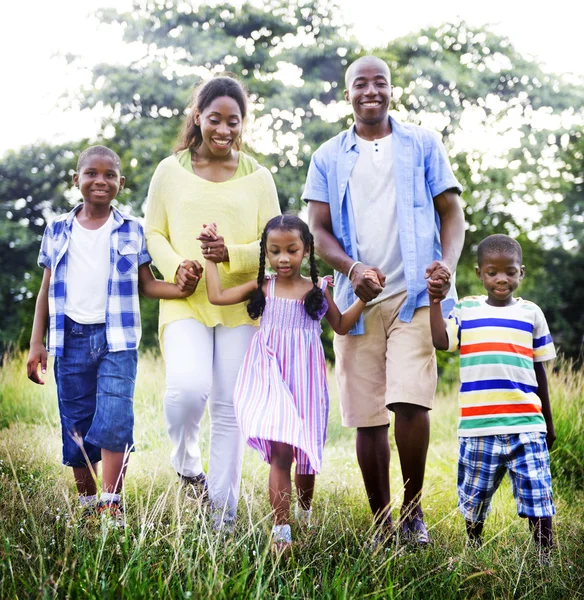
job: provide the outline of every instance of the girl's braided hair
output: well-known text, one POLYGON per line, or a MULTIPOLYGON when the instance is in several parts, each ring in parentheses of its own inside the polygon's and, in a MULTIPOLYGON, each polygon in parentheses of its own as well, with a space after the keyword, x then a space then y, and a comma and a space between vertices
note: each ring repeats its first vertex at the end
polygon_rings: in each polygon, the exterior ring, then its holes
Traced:
POLYGON ((317 320, 321 319, 324 300, 324 295, 318 284, 318 268, 315 257, 313 237, 306 223, 295 215, 286 214, 272 218, 266 225, 262 234, 260 242, 260 255, 258 276, 257 281, 258 287, 253 293, 247 306, 248 315, 253 319, 259 318, 262 314, 265 307, 265 297, 262 289, 265 273, 266 242, 268 233, 273 230, 290 231, 298 231, 302 240, 305 250, 309 248, 310 276, 314 286, 306 295, 304 301, 305 310, 312 319, 317 320))

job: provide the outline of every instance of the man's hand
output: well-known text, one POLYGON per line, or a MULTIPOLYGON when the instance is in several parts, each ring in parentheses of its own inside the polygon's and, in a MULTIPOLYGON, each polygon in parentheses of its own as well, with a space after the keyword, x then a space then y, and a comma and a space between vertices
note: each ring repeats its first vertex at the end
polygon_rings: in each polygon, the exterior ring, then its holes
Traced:
POLYGON ((438 303, 444 300, 451 286, 451 273, 447 265, 441 261, 433 261, 427 268, 425 274, 425 278, 428 279, 428 293, 433 303, 438 303))
POLYGON ((354 292, 362 301, 367 302, 371 301, 379 295, 385 285, 385 276, 377 267, 365 265, 358 263, 353 268, 350 279, 354 292), (377 281, 371 277, 371 272, 375 273, 377 281))

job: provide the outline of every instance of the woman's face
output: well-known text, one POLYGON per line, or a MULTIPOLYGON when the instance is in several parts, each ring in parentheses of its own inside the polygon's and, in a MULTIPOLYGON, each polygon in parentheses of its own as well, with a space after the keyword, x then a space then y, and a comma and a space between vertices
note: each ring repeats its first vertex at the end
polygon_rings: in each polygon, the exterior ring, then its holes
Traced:
POLYGON ((238 103, 233 98, 226 96, 215 98, 203 111, 195 113, 195 124, 200 126, 203 140, 201 150, 205 153, 210 153, 211 157, 225 158, 231 155, 233 147, 240 139, 242 128, 242 116, 238 103))

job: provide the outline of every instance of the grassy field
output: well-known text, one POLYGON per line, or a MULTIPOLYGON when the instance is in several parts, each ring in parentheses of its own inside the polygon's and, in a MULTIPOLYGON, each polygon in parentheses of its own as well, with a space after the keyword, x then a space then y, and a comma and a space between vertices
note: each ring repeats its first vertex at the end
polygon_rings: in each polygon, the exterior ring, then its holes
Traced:
MULTIPOLYGON (((571 373, 566 364, 549 378, 558 439, 552 457, 557 515, 555 522, 556 546, 551 565, 540 567, 524 520, 517 517, 508 479, 494 498, 494 509, 485 528, 486 545, 479 551, 466 549, 463 521, 456 508, 456 391, 440 392, 432 416, 432 436, 427 467, 424 507, 434 544, 428 550, 414 551, 399 546, 371 549, 371 519, 354 452, 354 431, 341 428, 333 376, 330 426, 323 473, 318 477, 313 516, 315 527, 306 533, 293 530, 296 539, 293 555, 286 560, 273 557, 268 545, 271 523, 267 493, 267 468, 250 449, 246 453, 238 524, 233 537, 213 533, 199 506, 183 498, 169 463, 170 446, 165 429, 162 407, 164 375, 162 361, 152 354, 141 357, 135 403, 137 452, 133 453, 124 491, 129 527, 122 531, 83 522, 76 509, 76 497, 70 471, 60 465, 60 433, 53 377, 49 373, 46 387, 36 386, 26 379, 24 356, 6 360, 0 375, 0 598, 364 598, 421 598, 425 600, 456 598, 517 598, 584 599, 584 373, 571 373)), ((396 517, 401 499, 399 463, 395 451, 391 472, 396 517)))

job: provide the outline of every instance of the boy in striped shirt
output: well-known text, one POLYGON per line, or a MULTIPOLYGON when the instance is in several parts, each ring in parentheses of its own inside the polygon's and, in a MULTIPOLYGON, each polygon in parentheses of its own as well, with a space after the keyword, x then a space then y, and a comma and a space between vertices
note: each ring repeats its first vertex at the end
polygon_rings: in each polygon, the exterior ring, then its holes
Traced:
POLYGON ((481 547, 484 521, 490 509, 491 500, 505 473, 509 473, 519 516, 527 517, 538 549, 548 552, 552 544, 552 517, 555 512, 552 495, 549 453, 555 439, 546 374, 543 362, 555 358, 555 350, 544 315, 538 306, 513 295, 524 276, 521 246, 507 235, 496 234, 485 238, 478 246, 476 272, 488 295, 465 297, 455 306, 447 319, 443 320, 439 299, 431 295, 430 316, 433 342, 436 349, 452 351, 460 349, 460 415, 458 430, 460 446, 458 468, 458 505, 465 519, 470 546, 481 547))

